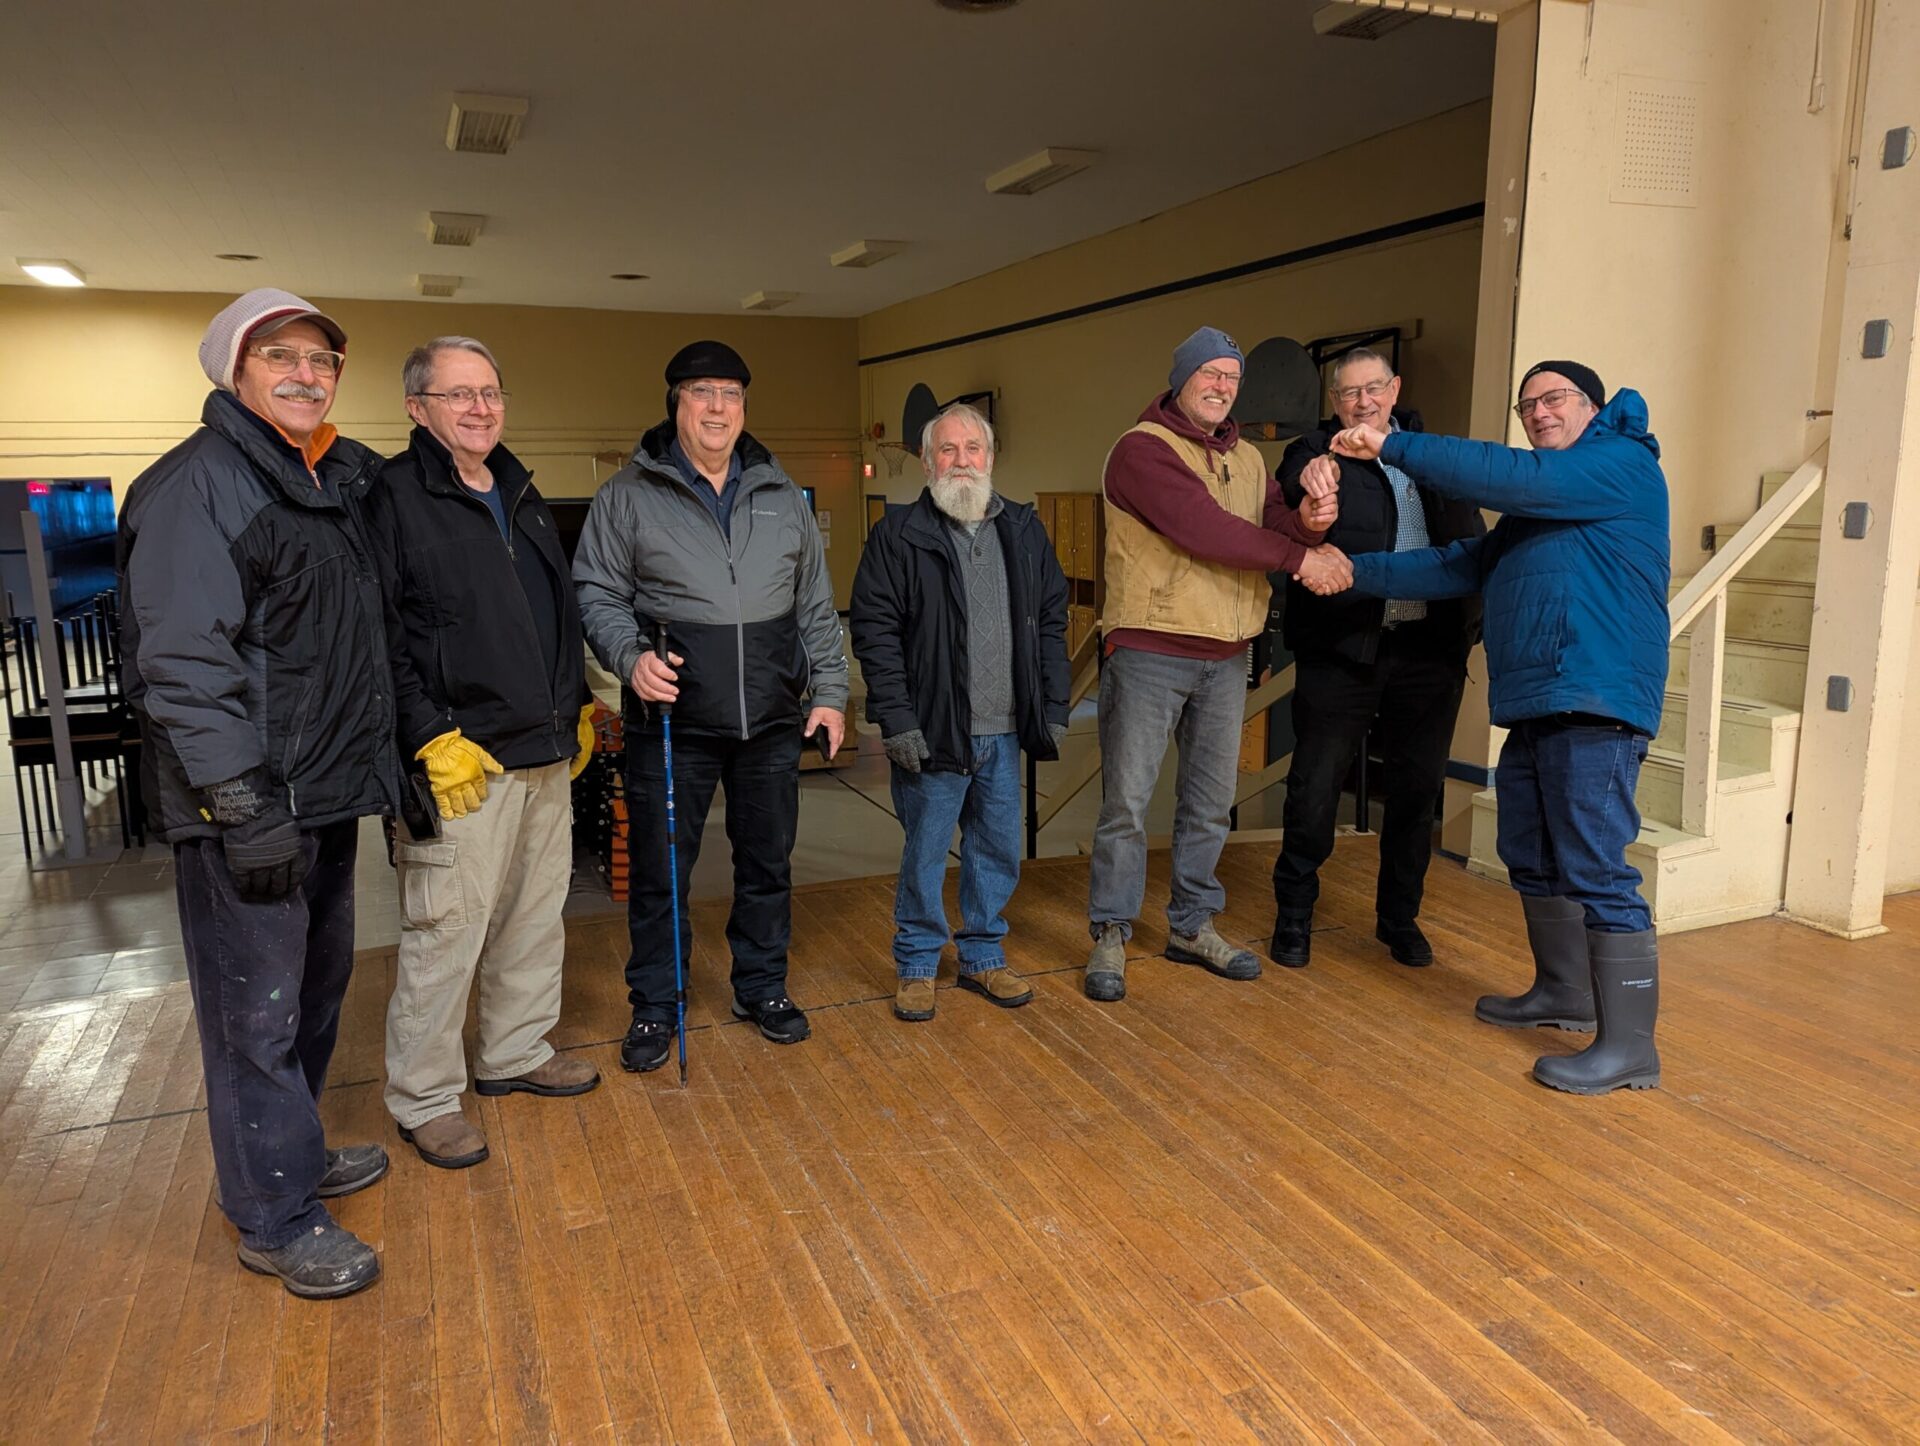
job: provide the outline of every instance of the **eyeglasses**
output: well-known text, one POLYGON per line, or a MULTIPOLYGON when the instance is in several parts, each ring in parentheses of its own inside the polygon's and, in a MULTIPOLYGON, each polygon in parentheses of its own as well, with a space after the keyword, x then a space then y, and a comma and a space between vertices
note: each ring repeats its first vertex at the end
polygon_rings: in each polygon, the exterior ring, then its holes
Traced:
POLYGON ((344 353, 328 350, 300 351, 293 347, 277 345, 250 347, 250 353, 260 359, 270 371, 276 374, 292 373, 304 360, 316 375, 327 376, 337 375, 344 361, 344 353))
POLYGON ((1565 388, 1548 391, 1536 397, 1520 401, 1514 408, 1515 413, 1523 420, 1531 416, 1537 408, 1544 405, 1551 410, 1556 410, 1571 399, 1586 395, 1577 388, 1565 388))
POLYGON ((469 409, 477 402, 482 403, 489 410, 505 410, 510 396, 509 392, 493 387, 478 389, 467 387, 456 387, 444 392, 421 392, 413 394, 422 397, 430 397, 444 400, 457 409, 469 409))
POLYGON ((702 382, 685 387, 686 393, 702 406, 711 405, 716 399, 728 407, 740 405, 744 399, 744 388, 737 385, 716 386, 702 382))
POLYGON ((1198 373, 1206 382, 1217 385, 1237 387, 1242 379, 1241 373, 1225 372, 1213 367, 1202 367, 1198 373))
POLYGON ((1370 399, 1376 399, 1384 395, 1393 383, 1394 378, 1376 379, 1364 385, 1334 389, 1331 394, 1336 401, 1346 404, 1356 403, 1363 395, 1370 399))

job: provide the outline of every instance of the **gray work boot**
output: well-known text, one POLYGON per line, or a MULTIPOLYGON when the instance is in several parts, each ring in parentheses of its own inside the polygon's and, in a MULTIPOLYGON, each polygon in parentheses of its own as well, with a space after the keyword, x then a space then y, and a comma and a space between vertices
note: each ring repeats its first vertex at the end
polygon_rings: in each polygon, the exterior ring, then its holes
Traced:
POLYGON ((350 1294, 372 1284, 380 1276, 379 1256, 355 1235, 328 1218, 288 1243, 274 1250, 258 1250, 242 1243, 237 1251, 240 1264, 254 1273, 278 1277, 287 1291, 305 1299, 330 1299, 350 1294))
POLYGON ((1101 927, 1086 967, 1084 991, 1088 998, 1100 1002, 1115 1002, 1125 998, 1126 939, 1119 925, 1108 923, 1101 927))
POLYGON ((1238 981, 1256 980, 1262 972, 1258 959, 1251 951, 1233 946, 1221 936, 1209 921, 1196 935, 1188 936, 1170 933, 1166 956, 1170 961, 1198 965, 1223 978, 1238 981))
POLYGON ((1584 910, 1578 902, 1566 897, 1521 895, 1521 900, 1536 973, 1530 988, 1518 996, 1483 996, 1476 1002, 1475 1013, 1480 1020, 1507 1028, 1550 1026, 1572 1031, 1593 1032, 1596 1020, 1584 910))

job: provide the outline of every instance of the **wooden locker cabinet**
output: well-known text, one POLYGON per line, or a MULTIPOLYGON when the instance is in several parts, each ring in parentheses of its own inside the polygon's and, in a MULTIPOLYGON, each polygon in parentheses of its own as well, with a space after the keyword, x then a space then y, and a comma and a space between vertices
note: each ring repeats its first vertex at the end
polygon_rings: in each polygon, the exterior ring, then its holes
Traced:
POLYGON ((1104 524, 1103 497, 1097 492, 1038 493, 1035 509, 1053 544, 1056 556, 1068 582, 1068 650, 1075 653, 1095 629, 1103 602, 1104 524))

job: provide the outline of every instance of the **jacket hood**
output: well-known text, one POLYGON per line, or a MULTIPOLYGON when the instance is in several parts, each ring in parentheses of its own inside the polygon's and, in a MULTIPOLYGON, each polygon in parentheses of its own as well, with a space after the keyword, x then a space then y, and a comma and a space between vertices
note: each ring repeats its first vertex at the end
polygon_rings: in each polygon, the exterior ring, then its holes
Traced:
POLYGON ((1578 447, 1597 434, 1616 436, 1643 444, 1657 461, 1660 456, 1660 445, 1648 429, 1649 415, 1645 401, 1638 392, 1630 388, 1620 388, 1597 414, 1574 445, 1578 447))
MULTIPOLYGON (((647 431, 636 446, 629 460, 635 467, 644 471, 663 471, 678 480, 679 472, 669 452, 677 434, 672 419, 665 419, 647 431)), ((734 447, 741 461, 743 484, 755 467, 774 464, 774 455, 749 432, 743 430, 734 447)))
POLYGON ((1162 393, 1142 411, 1138 420, 1163 426, 1182 437, 1222 453, 1231 451, 1239 439, 1238 423, 1230 417, 1216 432, 1208 433, 1186 416, 1175 403, 1173 392, 1169 390, 1162 393))

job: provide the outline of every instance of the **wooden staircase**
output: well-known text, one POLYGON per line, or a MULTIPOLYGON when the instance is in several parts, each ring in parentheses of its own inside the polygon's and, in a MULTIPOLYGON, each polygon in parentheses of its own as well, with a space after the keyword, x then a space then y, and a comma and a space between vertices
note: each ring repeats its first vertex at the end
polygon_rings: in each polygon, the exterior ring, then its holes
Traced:
MULTIPOLYGON (((1643 827, 1627 858, 1643 874, 1642 890, 1663 933, 1773 914, 1782 904, 1819 540, 1820 492, 1816 492, 1729 583, 1724 596, 1726 631, 1712 835, 1682 827, 1688 712, 1690 643, 1686 634, 1674 641, 1660 733, 1651 744, 1637 792, 1643 827)), ((1475 796, 1469 869, 1505 881, 1496 851, 1497 797, 1492 788, 1475 796)), ((1707 528, 1702 540, 1715 554, 1729 543, 1736 526, 1707 528)), ((1792 474, 1781 472, 1763 478, 1759 501, 1771 498, 1792 474)), ((1674 580, 1677 595, 1687 579, 1674 580)))

